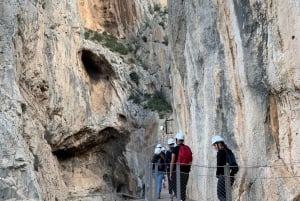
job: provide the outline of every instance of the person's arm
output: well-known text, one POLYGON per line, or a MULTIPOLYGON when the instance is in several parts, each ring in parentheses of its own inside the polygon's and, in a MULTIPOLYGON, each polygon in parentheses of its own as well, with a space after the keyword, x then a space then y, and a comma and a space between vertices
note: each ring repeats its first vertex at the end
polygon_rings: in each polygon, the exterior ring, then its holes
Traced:
POLYGON ((172 180, 172 174, 174 169, 175 163, 175 155, 173 152, 171 156, 170 169, 170 180, 172 180))

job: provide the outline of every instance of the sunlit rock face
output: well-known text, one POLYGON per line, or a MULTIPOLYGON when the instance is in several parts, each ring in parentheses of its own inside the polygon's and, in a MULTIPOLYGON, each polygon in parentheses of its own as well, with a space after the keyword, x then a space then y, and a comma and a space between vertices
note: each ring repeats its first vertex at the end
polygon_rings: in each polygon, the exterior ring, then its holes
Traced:
POLYGON ((106 33, 125 39, 144 33, 139 24, 144 25, 146 19, 153 17, 148 11, 149 5, 153 7, 153 1, 76 1, 7 1, 0 2, 0 72, 0 100, 0 147, 1 151, 0 166, 0 200, 111 200, 122 200, 121 194, 128 194, 138 197, 142 196, 145 179, 145 166, 152 154, 152 145, 157 142, 159 119, 158 113, 145 109, 142 104, 136 104, 129 98, 134 92, 141 97, 161 90, 161 86, 167 80, 166 69, 162 74, 160 68, 165 68, 167 55, 166 46, 162 41, 165 34, 161 27, 151 22, 151 26, 158 29, 150 30, 147 42, 136 39, 136 53, 140 63, 128 63, 129 57, 110 50, 99 43, 84 37, 87 29, 106 33), (145 70, 160 49, 165 52, 150 66, 157 70, 150 74, 145 70), (138 85, 129 75, 134 72, 141 78, 138 85), (144 50, 151 53, 144 57, 144 50), (145 66, 141 61, 145 57, 145 66))
POLYGON ((123 37, 127 34, 138 30, 138 25, 142 22, 143 18, 143 11, 141 5, 138 3, 143 1, 138 2, 127 0, 89 0, 88 1, 82 0, 78 0, 78 5, 81 17, 85 27, 88 29, 95 30, 108 31, 108 32, 118 36, 123 37))
POLYGON ((142 98, 157 91, 163 91, 169 100, 173 99, 175 126, 174 131, 186 132, 186 143, 191 145, 194 155, 194 165, 189 182, 188 195, 192 200, 215 199, 216 178, 212 177, 199 177, 199 175, 214 175, 214 169, 200 168, 215 165, 215 153, 210 145, 210 138, 215 134, 221 134, 235 153, 241 168, 234 187, 234 200, 299 200, 299 194, 299 155, 299 89, 300 85, 299 60, 299 5, 294 1, 275 2, 247 1, 196 1, 168 0, 168 12, 155 10, 155 4, 167 5, 167 0, 132 0, 44 1, 39 0, 15 1, 3 0, 0 4, 0 147, 1 151, 0 166, 0 200, 120 200, 120 193, 142 196, 145 179, 146 162, 151 157, 153 144, 157 142, 159 122, 157 113, 144 109, 143 104, 136 104, 128 99, 134 92, 142 98), (134 47, 136 63, 129 63, 130 56, 121 55, 84 36, 87 30, 111 34, 134 47), (134 71, 142 78, 137 85, 129 75, 134 71), (169 24, 165 22, 169 14, 169 24), (168 43, 171 53, 169 58, 168 43))
POLYGON ((81 18, 85 28, 93 30, 107 31, 121 38, 128 34, 138 31, 141 25, 146 19, 150 14, 147 9, 154 4, 158 4, 162 7, 167 7, 167 0, 139 0, 135 1, 127 0, 77 0, 79 10, 81 18))
POLYGON ((212 166, 216 164, 215 153, 211 147, 210 142, 211 137, 216 134, 222 135, 229 146, 235 152, 241 168, 234 186, 234 200, 299 200, 299 164, 300 154, 299 141, 300 117, 299 108, 300 104, 299 97, 300 66, 299 53, 300 23, 299 19, 300 11, 300 5, 294 1, 275 2, 263 1, 224 1, 220 0, 208 1, 186 1, 168 0, 169 16, 169 43, 171 51, 171 69, 174 101, 173 100, 177 129, 187 133, 187 143, 191 145, 195 157, 195 164, 201 165, 193 168, 189 183, 189 196, 194 200, 203 200, 216 197, 216 179, 212 177, 204 177, 198 175, 214 175, 214 169, 200 167, 212 166), (272 167, 259 167, 268 165, 272 167))

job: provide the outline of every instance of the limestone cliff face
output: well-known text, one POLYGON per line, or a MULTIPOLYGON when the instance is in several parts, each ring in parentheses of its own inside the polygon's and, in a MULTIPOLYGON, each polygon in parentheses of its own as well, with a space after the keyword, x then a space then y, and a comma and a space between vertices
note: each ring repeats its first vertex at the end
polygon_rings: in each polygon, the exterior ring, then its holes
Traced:
POLYGON ((134 1, 110 0, 92 0, 86 1, 82 0, 78 0, 78 5, 81 17, 85 27, 92 30, 97 31, 95 30, 107 31, 113 34, 123 37, 127 34, 134 32, 138 30, 139 24, 143 22, 143 10, 140 6, 140 4, 134 1))
MULTIPOLYGON (((134 41, 137 57, 143 58, 143 50, 149 50, 149 58, 154 57, 159 50, 166 52, 166 46, 161 41, 157 42, 149 38, 147 42, 132 37, 140 31, 139 26, 145 24, 146 17, 153 17, 147 10, 155 1, 92 1, 10 1, 0 2, 0 58, 1 62, 0 95, 1 99, 0 114, 0 143, 1 147, 0 176, 0 199, 35 200, 121 200, 117 193, 126 193, 139 197, 142 193, 145 174, 144 170, 145 162, 150 158, 149 151, 157 138, 156 134, 159 126, 158 113, 145 109, 142 104, 133 103, 129 96, 134 95, 142 97, 160 90, 164 79, 159 70, 151 74, 144 70, 148 66, 129 62, 130 57, 111 51, 100 43, 85 37, 87 28, 96 31, 105 31, 118 37, 134 41), (139 82, 133 80, 132 73, 144 79, 139 82)), ((151 67, 166 66, 166 57, 162 56, 151 67)), ((158 40, 162 40, 163 36, 158 34, 158 40)), ((149 31, 150 37, 156 31, 149 31)))
MULTIPOLYGON (((299 200, 299 152, 299 120, 299 83, 300 79, 299 40, 300 36, 299 25, 299 5, 294 1, 257 1, 253 0, 237 1, 225 1, 221 0, 207 1, 186 1, 168 0, 169 14, 169 42, 171 50, 171 68, 173 85, 174 107, 177 129, 184 131, 187 135, 187 143, 191 145, 195 155, 195 164, 215 166, 215 154, 210 145, 210 138, 215 134, 221 134, 236 154, 239 163, 242 167, 238 175, 234 190, 234 200, 299 200), (267 165, 272 167, 259 167, 267 165)), ((190 182, 190 197, 194 200, 200 200, 211 195, 215 195, 215 179, 201 177, 197 175, 210 175, 215 173, 211 170, 194 166, 190 182)))
POLYGON ((188 195, 192 200, 201 200, 215 196, 216 179, 210 177, 203 178, 198 175, 214 175, 214 170, 205 167, 215 165, 215 154, 210 145, 210 138, 215 134, 221 134, 235 153, 241 168, 234 187, 234 200, 299 200, 299 154, 299 97, 300 79, 299 40, 300 36, 299 5, 294 1, 265 2, 252 0, 228 1, 168 0, 169 24, 165 23, 168 16, 163 8, 167 0, 91 0, 85 1, 3 0, 0 4, 0 151, 0 200, 122 200, 118 194, 123 193, 140 196, 145 180, 146 161, 151 157, 152 145, 158 141, 159 113, 144 109, 146 97, 158 91, 163 92, 168 100, 173 100, 175 126, 174 131, 180 130, 186 133, 187 144, 191 145, 195 159, 189 182, 188 195), (92 30, 94 34, 104 33, 115 36, 119 42, 131 46, 133 51, 125 56, 112 51, 104 43, 87 37, 87 30, 92 30), (132 74, 142 78, 138 81, 133 79, 132 74), (171 52, 169 61, 168 43, 171 52), (159 2, 162 8, 156 6, 159 2))

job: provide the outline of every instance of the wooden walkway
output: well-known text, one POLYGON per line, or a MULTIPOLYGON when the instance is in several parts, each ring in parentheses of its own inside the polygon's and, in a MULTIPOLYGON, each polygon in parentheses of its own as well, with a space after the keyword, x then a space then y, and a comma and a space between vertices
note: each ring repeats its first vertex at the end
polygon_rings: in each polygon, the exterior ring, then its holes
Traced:
MULTIPOLYGON (((168 183, 166 181, 164 186, 163 184, 161 195, 161 198, 159 199, 156 200, 158 201, 169 201, 168 187, 168 183)), ((135 201, 144 201, 147 199, 135 199, 135 201)), ((176 201, 175 197, 173 200, 174 201, 176 201)))

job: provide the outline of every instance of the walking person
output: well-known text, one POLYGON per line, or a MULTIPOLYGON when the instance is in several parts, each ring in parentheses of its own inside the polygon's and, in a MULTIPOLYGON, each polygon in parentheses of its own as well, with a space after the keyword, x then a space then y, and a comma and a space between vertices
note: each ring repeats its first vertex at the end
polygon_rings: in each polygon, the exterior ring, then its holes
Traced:
POLYGON ((156 184, 156 189, 155 193, 156 199, 160 199, 160 196, 162 187, 162 183, 166 169, 165 164, 165 156, 163 152, 162 153, 161 148, 157 147, 156 147, 154 151, 154 155, 151 161, 153 165, 152 170, 153 168, 153 174, 156 184), (155 166, 157 166, 157 172, 155 172, 155 166))
POLYGON ((170 201, 174 200, 173 199, 173 195, 175 195, 175 192, 174 187, 175 189, 174 181, 173 183, 170 179, 170 167, 172 152, 175 146, 175 140, 173 138, 169 138, 167 142, 169 147, 169 149, 167 150, 165 155, 166 159, 166 168, 168 183, 169 200, 170 201))
POLYGON ((175 190, 177 197, 180 193, 180 197, 182 201, 186 201, 186 187, 188 182, 189 174, 191 168, 192 158, 192 154, 191 150, 188 146, 184 144, 184 135, 181 133, 177 133, 175 139, 176 137, 176 142, 177 146, 173 149, 171 157, 170 170, 170 179, 175 185, 174 191, 175 190), (177 192, 176 186, 177 186, 176 182, 177 182, 175 171, 177 171, 176 168, 176 163, 180 164, 179 165, 180 170, 180 192, 177 192))
MULTIPOLYGON (((161 152, 164 156, 165 160, 165 166, 167 169, 166 158, 166 151, 164 146, 161 147, 161 152)), ((163 188, 167 188, 166 187, 165 175, 164 175, 162 183, 163 187, 163 188)))
POLYGON ((220 201, 226 201, 225 177, 224 174, 224 167, 228 162, 230 166, 230 176, 231 186, 233 185, 234 181, 234 176, 237 172, 238 170, 238 166, 235 160, 235 158, 232 152, 227 146, 224 142, 224 140, 221 136, 217 135, 212 138, 211 143, 214 147, 217 152, 217 164, 216 177, 218 178, 217 189, 217 196, 220 201))

